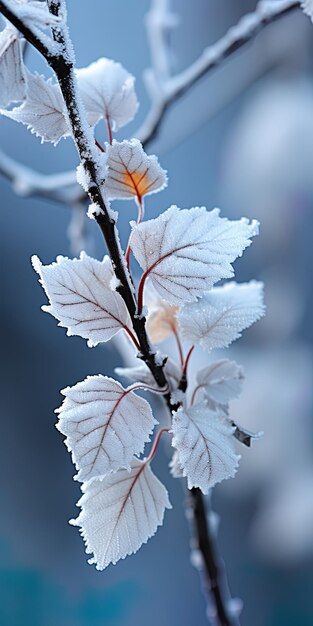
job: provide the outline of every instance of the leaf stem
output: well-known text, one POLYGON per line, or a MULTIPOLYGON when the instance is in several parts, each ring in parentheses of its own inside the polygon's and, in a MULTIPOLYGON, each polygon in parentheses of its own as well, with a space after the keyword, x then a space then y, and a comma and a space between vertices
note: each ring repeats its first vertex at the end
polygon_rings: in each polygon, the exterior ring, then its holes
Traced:
POLYGON ((186 376, 187 374, 187 370, 190 359, 195 347, 193 344, 189 350, 186 357, 183 367, 183 376, 186 376))
POLYGON ((112 131, 109 115, 107 113, 106 116, 106 124, 108 137, 110 145, 112 145, 113 140, 112 131))
POLYGON ((193 391, 190 403, 192 406, 195 400, 195 397, 199 389, 203 388, 206 385, 200 384, 196 386, 193 391))
POLYGON ((179 335, 175 326, 171 324, 171 328, 177 345, 177 350, 178 348, 180 363, 183 370, 184 364, 184 359, 182 347, 179 335))
MULTIPOLYGON (((135 199, 138 208, 137 219, 137 225, 140 224, 144 216, 144 202, 143 197, 139 194, 137 192, 136 201, 135 199)), ((130 271, 130 255, 131 251, 130 242, 130 236, 129 238, 125 255, 128 271, 130 271)))
POLYGON ((95 144, 99 150, 103 153, 105 152, 104 148, 101 145, 97 140, 96 138, 95 140, 95 144))
POLYGON ((170 430, 171 429, 163 428, 159 430, 156 436, 150 453, 146 460, 146 463, 150 463, 154 457, 157 451, 158 447, 162 434, 166 432, 168 433, 170 430))
POLYGON ((149 391, 153 393, 165 395, 169 391, 169 387, 168 383, 164 388, 157 387, 159 388, 152 387, 143 383, 135 383, 129 387, 127 388, 133 390, 139 389, 145 391, 149 391))
POLYGON ((139 351, 141 350, 140 345, 137 338, 135 336, 133 332, 125 325, 123 328, 127 334, 130 338, 137 349, 139 351))
POLYGON ((138 313, 140 316, 143 308, 143 296, 145 283, 146 279, 150 272, 150 269, 148 270, 142 274, 139 284, 138 289, 138 313))

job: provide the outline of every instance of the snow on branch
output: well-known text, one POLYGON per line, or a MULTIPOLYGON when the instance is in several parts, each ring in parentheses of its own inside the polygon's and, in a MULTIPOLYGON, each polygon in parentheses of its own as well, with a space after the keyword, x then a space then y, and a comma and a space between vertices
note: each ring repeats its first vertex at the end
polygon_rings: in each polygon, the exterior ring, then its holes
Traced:
POLYGON ((10 181, 16 194, 27 197, 37 196, 49 199, 67 205, 74 203, 86 196, 76 182, 76 173, 73 171, 67 171, 57 174, 50 174, 46 175, 38 172, 20 163, 6 154, 0 148, 0 173, 10 181))
MULTIPOLYGON (((263 27, 299 6, 301 0, 264 0, 258 4, 256 11, 246 16, 221 39, 213 46, 208 47, 190 67, 172 78, 168 78, 169 72, 168 50, 166 43, 166 33, 177 24, 176 16, 169 11, 168 0, 152 0, 152 5, 146 19, 148 39, 150 47, 153 67, 148 70, 146 78, 152 99, 152 104, 145 120, 135 135, 145 145, 152 141, 158 130, 170 105, 188 91, 200 78, 213 69, 240 47, 252 39, 263 27), (160 90, 160 78, 164 79, 160 90), (154 44, 157 39, 159 45, 154 44)), ((63 204, 71 204, 82 199, 82 190, 77 187, 75 172, 69 172, 53 175, 43 175, 17 162, 0 151, 0 172, 14 184, 14 190, 29 196, 33 195, 52 199, 63 204)), ((12 8, 12 0, 0 0, 0 10, 38 49, 38 41, 33 42, 33 36, 26 25, 20 23, 12 8)), ((41 50, 45 56, 56 50, 50 40, 51 50, 41 50)))
POLYGON ((153 96, 151 109, 145 121, 135 134, 144 145, 150 142, 154 137, 170 104, 178 99, 205 75, 215 68, 235 52, 254 38, 265 26, 299 6, 301 0, 261 0, 258 4, 255 12, 247 14, 241 18, 236 26, 231 27, 227 33, 213 45, 206 48, 197 60, 185 70, 173 77, 163 81, 162 86, 157 80, 154 68, 150 68, 148 76, 150 92, 153 96))
POLYGON ((54 16, 48 11, 47 7, 42 6, 42 2, 19 2, 15 0, 0 0, 0 11, 11 23, 47 60, 54 56, 58 55, 60 51, 58 44, 51 39, 52 38, 42 31, 42 27, 52 26, 63 21, 62 15, 58 16, 54 16))
POLYGON ((152 0, 150 9, 146 16, 145 22, 146 22, 147 35, 153 71, 160 81, 165 80, 170 76, 170 52, 168 48, 168 42, 170 31, 178 25, 179 21, 179 17, 170 11, 169 4, 169 0, 152 0))

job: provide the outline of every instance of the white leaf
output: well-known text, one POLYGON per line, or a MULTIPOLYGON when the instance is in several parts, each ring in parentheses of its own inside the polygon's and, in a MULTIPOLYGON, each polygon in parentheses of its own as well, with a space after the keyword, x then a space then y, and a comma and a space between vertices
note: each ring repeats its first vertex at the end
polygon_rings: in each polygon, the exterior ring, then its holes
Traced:
POLYGON ((107 144, 107 175, 105 183, 105 190, 109 199, 131 199, 136 196, 141 198, 146 195, 158 192, 166 186, 167 182, 167 176, 165 171, 161 167, 156 156, 149 156, 145 153, 139 140, 133 139, 129 141, 118 142, 114 139, 112 145, 107 144))
POLYGON ((209 402, 210 407, 214 409, 218 408, 228 412, 228 405, 230 400, 239 396, 241 392, 243 379, 244 379, 243 370, 235 361, 224 359, 212 363, 208 366, 198 371, 196 378, 197 382, 197 390, 202 391, 209 402))
POLYGON ((101 480, 89 482, 83 485, 83 495, 77 504, 83 509, 77 519, 69 522, 73 525, 81 527, 81 533, 86 545, 86 552, 94 555, 88 562, 96 565, 97 570, 103 570, 111 563, 115 564, 118 560, 134 553, 155 534, 158 526, 162 525, 165 509, 171 507, 166 489, 153 473, 149 465, 139 460, 133 460, 130 473, 123 469, 101 480))
POLYGON ((134 87, 135 78, 123 68, 121 64, 106 58, 99 58, 98 60, 87 67, 76 70, 79 87, 81 94, 88 116, 89 123, 93 125, 103 118, 109 120, 113 131, 117 130, 133 119, 138 107, 138 103, 134 87))
POLYGON ((204 350, 208 351, 214 348, 221 348, 229 346, 231 342, 239 338, 241 333, 264 315, 263 292, 263 283, 252 281, 248 283, 238 284, 233 282, 220 287, 214 288, 195 303, 184 305, 179 314, 179 322, 182 335, 194 344, 199 343, 204 350))
POLYGON ((27 71, 27 98, 21 106, 17 107, 10 111, 1 110, 2 114, 11 119, 27 126, 36 136, 41 137, 42 141, 48 141, 57 144, 60 139, 71 134, 66 114, 63 98, 59 86, 50 79, 46 81, 42 76, 32 74, 27 71))
POLYGON ((65 442, 68 449, 72 454, 73 461, 78 471, 76 479, 80 481, 85 481, 103 477, 122 468, 130 469, 131 462, 134 455, 138 455, 142 453, 146 442, 150 441, 150 436, 156 423, 149 404, 146 400, 136 395, 131 389, 125 389, 116 381, 110 378, 99 375, 90 377, 72 387, 68 387, 61 392, 65 397, 62 406, 55 411, 59 413, 58 430, 67 437, 65 442))
POLYGON ((69 259, 60 255, 52 265, 43 266, 37 256, 32 258, 33 267, 39 275, 44 289, 50 301, 50 306, 42 307, 44 311, 48 312, 58 320, 60 326, 67 328, 67 336, 76 335, 88 340, 88 344, 91 348, 101 342, 106 342, 123 328, 131 329, 131 321, 125 304, 121 296, 111 289, 111 285, 113 274, 111 263, 107 256, 101 263, 82 252, 79 259, 69 259))
MULTIPOLYGON (((138 381, 149 386, 156 386, 155 380, 149 368, 143 363, 137 366, 125 368, 115 368, 115 372, 120 376, 125 377, 134 382, 138 381)), ((164 370, 165 375, 170 386, 170 390, 173 391, 177 388, 182 376, 182 369, 170 358, 168 358, 165 365, 164 370)))
POLYGON ((6 27, 0 34, 0 107, 7 107, 11 102, 20 101, 24 99, 26 95, 26 84, 23 61, 21 51, 19 38, 15 31, 10 27, 6 27))
POLYGON ((174 450, 174 452, 171 460, 169 464, 170 471, 171 475, 175 478, 183 478, 184 474, 181 465, 178 452, 177 450, 174 450))
POLYGON ((180 210, 177 206, 172 206, 157 218, 134 226, 131 238, 131 246, 137 260, 147 276, 150 276, 152 283, 162 298, 173 304, 178 304, 194 301, 220 279, 233 276, 233 269, 231 264, 251 242, 250 238, 258 233, 258 223, 253 220, 251 224, 245 219, 231 221, 220 217, 217 209, 209 212, 203 207, 180 210))
POLYGON ((173 435, 172 446, 177 449, 179 462, 184 476, 187 476, 188 488, 199 487, 205 495, 216 484, 235 475, 240 457, 235 452, 233 433, 235 429, 230 424, 228 420, 222 418, 216 413, 210 410, 205 403, 200 403, 187 410, 180 409, 173 415, 173 435))

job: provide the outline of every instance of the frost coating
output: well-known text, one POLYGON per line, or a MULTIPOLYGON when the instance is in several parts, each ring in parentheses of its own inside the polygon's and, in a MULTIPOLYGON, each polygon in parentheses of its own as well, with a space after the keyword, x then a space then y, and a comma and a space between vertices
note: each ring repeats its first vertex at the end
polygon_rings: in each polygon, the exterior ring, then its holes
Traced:
POLYGON ((11 27, 7 26, 0 34, 0 107, 7 107, 11 102, 21 101, 25 99, 26 95, 26 83, 24 67, 21 51, 20 41, 16 32, 11 27))
POLYGON ((311 19, 313 22, 313 0, 302 0, 300 3, 303 10, 311 19))
POLYGON ((162 525, 165 511, 171 507, 166 489, 153 473, 148 464, 138 460, 133 460, 130 473, 122 470, 103 479, 85 483, 82 488, 84 493, 77 505, 82 509, 77 519, 69 522, 73 525, 82 527, 80 531, 86 544, 86 553, 94 555, 88 562, 96 565, 97 570, 103 570, 111 563, 115 564, 119 560, 135 552, 154 535, 158 527, 162 525))
POLYGON ((148 402, 131 391, 124 388, 114 379, 99 375, 90 377, 72 387, 68 387, 61 392, 65 397, 62 406, 55 411, 60 415, 57 427, 60 432, 66 436, 65 444, 72 455, 73 461, 78 471, 76 478, 80 482, 103 477, 122 468, 130 469, 133 456, 142 453, 146 442, 150 441, 150 436, 156 423, 148 402))
MULTIPOLYGON (((115 372, 120 376, 125 377, 134 382, 138 381, 144 384, 151 386, 155 386, 155 380, 151 372, 145 364, 141 364, 133 367, 123 368, 115 368, 115 372)), ((173 391, 176 389, 180 381, 182 374, 181 368, 170 358, 168 358, 164 367, 164 371, 168 382, 170 386, 170 390, 173 391)))
POLYGON ((215 287, 196 303, 188 304, 182 307, 178 317, 180 329, 183 336, 194 344, 199 344, 204 350, 209 351, 214 348, 221 348, 228 347, 232 342, 240 337, 242 332, 263 316, 265 311, 263 300, 263 283, 252 281, 248 283, 238 284, 233 282, 220 287, 215 287))
POLYGON ((101 58, 87 67, 75 70, 82 100, 87 112, 89 124, 94 125, 102 118, 108 118, 111 124, 113 131, 116 131, 133 119, 138 107, 138 103, 134 87, 135 82, 135 78, 123 68, 121 64, 106 58, 101 58))
POLYGON ((136 138, 129 141, 125 140, 121 142, 114 140, 111 146, 107 143, 107 163, 108 169, 105 186, 107 196, 111 199, 133 199, 135 196, 140 197, 160 191, 167 185, 167 176, 166 171, 162 169, 156 156, 148 156, 144 151, 140 142, 136 138))
POLYGON ((173 415, 173 436, 172 445, 178 452, 172 471, 176 471, 177 461, 187 479, 189 489, 198 486, 205 495, 210 489, 223 480, 235 476, 240 457, 235 451, 233 434, 235 430, 228 421, 209 409, 204 402, 186 410, 180 409, 173 415))
POLYGON ((98 216, 104 213, 103 212, 102 208, 97 204, 93 203, 91 203, 88 208, 87 213, 88 218, 93 220, 94 219, 98 216))
POLYGON ((157 218, 133 227, 130 243, 135 257, 159 294, 163 298, 172 304, 180 304, 194 301, 220 279, 232 277, 234 272, 231 264, 251 242, 251 237, 258 235, 258 222, 244 219, 233 221, 219 217, 219 211, 215 209, 209 212, 203 207, 197 207, 189 209, 180 209, 176 206, 172 206, 157 218))
POLYGON ((18 9, 18 14, 19 18, 23 20, 24 23, 29 24, 32 28, 35 24, 42 27, 55 26, 59 25, 62 21, 62 16, 56 16, 51 13, 50 12, 46 3, 41 1, 35 0, 13 0, 14 4, 16 5, 16 9, 18 9))
POLYGON ((87 172, 82 163, 81 163, 77 166, 76 171, 76 178, 78 183, 78 185, 79 183, 86 193, 88 193, 91 181, 89 173, 87 172))
POLYGON ((41 308, 59 320, 59 325, 66 328, 68 336, 77 335, 87 340, 89 347, 95 346, 100 342, 106 342, 123 328, 131 328, 131 323, 125 303, 119 294, 111 290, 110 284, 113 276, 112 264, 107 256, 101 263, 82 252, 79 259, 70 259, 61 256, 57 258, 56 262, 46 266, 42 265, 38 257, 32 257, 33 267, 40 277, 40 281, 50 301, 50 305, 41 308))
POLYGON ((210 408, 222 411, 228 415, 228 407, 230 400, 238 397, 242 390, 242 385, 244 377, 242 367, 238 365, 235 361, 231 361, 227 359, 223 359, 212 363, 198 372, 196 378, 198 388, 197 391, 197 398, 204 396, 210 408))
POLYGON ((46 81, 41 75, 34 75, 27 71, 26 75, 27 79, 27 98, 21 106, 15 108, 11 111, 1 110, 0 113, 5 116, 26 126, 33 133, 44 141, 51 142, 56 145, 61 138, 71 134, 63 99, 59 86, 50 79, 46 81))
POLYGON ((184 476, 181 464, 179 459, 179 455, 177 450, 174 450, 174 452, 171 460, 169 464, 170 471, 171 475, 175 478, 183 478, 184 476))

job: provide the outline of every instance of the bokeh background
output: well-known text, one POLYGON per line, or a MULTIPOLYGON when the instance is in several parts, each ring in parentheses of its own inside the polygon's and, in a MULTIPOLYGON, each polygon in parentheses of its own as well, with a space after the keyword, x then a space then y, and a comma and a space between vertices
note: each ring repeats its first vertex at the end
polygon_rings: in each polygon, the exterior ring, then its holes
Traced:
MULTIPOLYGON (((232 595, 243 598, 242 626, 311 626, 313 622, 312 594, 313 572, 312 289, 313 179, 313 24, 298 10, 265 30, 254 41, 202 81, 172 107, 148 152, 155 152, 170 175, 168 189, 147 200, 147 217, 155 216, 174 202, 183 208, 197 205, 220 206, 227 217, 253 216, 261 221, 261 235, 236 266, 236 280, 264 279, 268 316, 227 354, 244 364, 246 375, 243 397, 232 405, 232 416, 252 430, 264 430, 264 438, 246 452, 236 479, 215 488, 212 504, 221 517, 218 542, 226 562, 232 595)), ((43 199, 18 197, 8 182, 1 178, 1 343, 2 347, 1 406, 0 626, 139 626, 207 624, 198 573, 190 564, 190 534, 184 511, 185 494, 182 485, 168 475, 169 451, 164 447, 154 462, 155 471, 168 488, 174 509, 166 513, 164 525, 153 539, 135 555, 100 573, 87 564, 80 535, 66 521, 76 515, 75 503, 79 497, 79 485, 72 481, 73 466, 55 426, 54 408, 60 404, 59 389, 97 373, 111 374, 121 360, 115 348, 107 346, 89 350, 81 338, 67 338, 54 320, 39 310, 45 299, 29 261, 34 252, 47 264, 58 254, 72 254, 67 233, 72 216, 69 209, 43 199)), ((130 136, 145 116, 150 105, 141 74, 150 64, 144 19, 150 0, 98 0, 82 1, 68 0, 69 22, 79 67, 105 55, 119 61, 137 77, 137 92, 141 105, 135 121, 119 137, 130 136)), ((255 8, 254 0, 172 0, 171 8, 180 18, 171 38, 172 72, 178 72, 195 60, 205 46, 214 42, 244 13, 255 8)), ((43 173, 57 172, 77 166, 77 157, 69 139, 52 148, 9 120, 0 119, 0 147, 11 156, 43 173)), ((104 244, 94 224, 87 223, 86 248, 100 259, 104 252, 104 244)), ((122 242, 126 242, 128 221, 136 216, 133 203, 121 202, 118 207, 122 242)), ((36 53, 27 50, 29 68, 47 73, 47 69, 36 53)))

